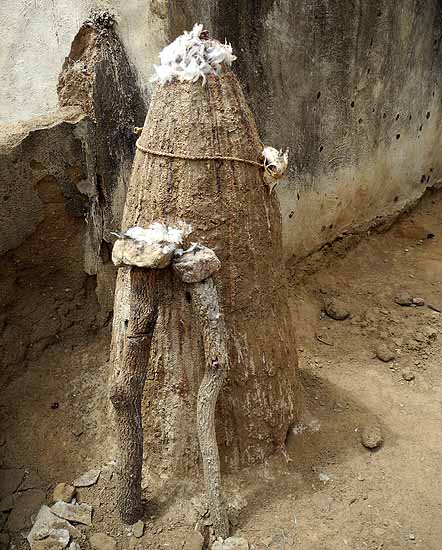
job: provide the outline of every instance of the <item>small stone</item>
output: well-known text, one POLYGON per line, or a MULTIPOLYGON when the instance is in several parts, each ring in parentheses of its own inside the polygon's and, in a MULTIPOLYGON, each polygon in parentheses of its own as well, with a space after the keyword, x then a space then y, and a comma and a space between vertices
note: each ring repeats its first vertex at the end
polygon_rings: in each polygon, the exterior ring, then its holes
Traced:
POLYGON ((382 361, 384 362, 388 362, 394 359, 395 358, 395 354, 389 347, 386 343, 382 342, 380 343, 379 343, 376 349, 376 357, 382 361))
POLYGON ((406 381, 411 381, 415 379, 415 375, 414 374, 411 370, 407 368, 402 370, 402 378, 406 381))
POLYGON ((144 522, 140 520, 134 524, 132 525, 131 530, 133 536, 137 538, 139 538, 143 536, 144 530, 144 522))
POLYGON ((100 469, 94 469, 87 472, 79 477, 75 480, 74 479, 73 485, 76 487, 87 487, 95 484, 97 481, 100 475, 101 471, 100 469))
POLYGON ((106 534, 102 533, 93 533, 89 538, 90 543, 92 547, 96 550, 116 550, 117 547, 116 542, 112 537, 106 534))
POLYGON ((412 298, 409 294, 405 292, 401 292, 396 296, 394 300, 397 304, 401 306, 408 307, 412 305, 413 303, 412 298))
POLYGON ((62 502, 70 503, 76 494, 76 490, 73 486, 63 482, 58 484, 54 489, 53 494, 53 502, 64 501, 62 502))
POLYGON ((332 298, 327 300, 325 304, 325 311, 327 315, 331 318, 335 320, 344 320, 348 318, 350 313, 346 305, 340 300, 332 298))
POLYGON ((81 550, 81 548, 79 544, 75 541, 71 541, 68 547, 68 550, 81 550))
POLYGON ((408 537, 408 539, 413 541, 417 539, 416 538, 414 534, 410 533, 408 537))
POLYGON ((173 263, 173 269, 185 283, 193 283, 202 281, 210 276, 219 270, 221 266, 221 263, 213 250, 202 245, 192 245, 189 250, 180 255, 175 256, 173 263))
POLYGON ((201 550, 203 549, 204 539, 202 535, 198 532, 194 531, 186 538, 183 550, 201 550))
POLYGON ((379 537, 381 537, 385 534, 385 530, 381 528, 375 528, 374 530, 374 534, 379 537))
POLYGON ((361 432, 361 441, 364 446, 368 449, 375 449, 381 446, 383 442, 383 437, 381 429, 377 424, 371 424, 364 427, 361 432))
POLYGON ((7 528, 11 531, 19 531, 26 528, 32 527, 31 516, 37 512, 44 501, 46 497, 45 493, 38 489, 32 489, 17 495, 15 504, 9 516, 7 523, 7 528))
POLYGON ((6 496, 0 500, 0 512, 6 512, 10 510, 14 507, 15 501, 15 499, 13 495, 10 495, 6 496))
POLYGON ((13 494, 17 490, 21 483, 25 475, 25 471, 21 469, 13 468, 8 468, 6 469, 0 469, 0 499, 6 496, 13 494))
POLYGON ((50 529, 48 536, 43 539, 34 541, 31 547, 34 550, 63 550, 69 544, 70 536, 68 529, 50 529))
POLYGON ((423 298, 419 297, 413 297, 412 299, 412 303, 417 306, 424 306, 425 304, 425 300, 423 298))
POLYGON ((249 550, 249 546, 248 542, 244 538, 236 537, 231 537, 222 541, 219 540, 212 545, 212 550, 249 550))
POLYGON ((54 504, 51 508, 52 513, 63 519, 70 521, 87 525, 91 526, 92 522, 92 514, 93 508, 87 504, 84 503, 80 504, 70 504, 63 502, 59 501, 54 504))

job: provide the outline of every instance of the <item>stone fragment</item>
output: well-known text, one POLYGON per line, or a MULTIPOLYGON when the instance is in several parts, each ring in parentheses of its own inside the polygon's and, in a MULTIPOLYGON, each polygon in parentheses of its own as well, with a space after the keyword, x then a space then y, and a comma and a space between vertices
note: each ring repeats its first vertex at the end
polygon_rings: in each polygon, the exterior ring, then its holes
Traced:
POLYGON ((346 305, 340 300, 333 298, 331 298, 325 301, 325 311, 327 315, 331 318, 335 320, 344 320, 349 317, 350 313, 346 305))
POLYGON ((25 475, 25 471, 21 469, 13 468, 7 468, 5 469, 0 469, 0 499, 6 496, 13 494, 17 490, 21 483, 25 475))
POLYGON ((380 343, 379 343, 376 349, 376 357, 382 361, 384 362, 388 362, 394 359, 396 355, 395 354, 386 343, 382 342, 380 343))
POLYGON ((131 531, 133 536, 137 538, 139 538, 143 536, 144 530, 144 522, 140 520, 131 526, 131 531))
POLYGON ((28 541, 32 548, 34 542, 45 538, 49 536, 49 532, 53 529, 66 529, 72 537, 79 538, 81 537, 81 533, 67 521, 53 514, 48 506, 44 505, 40 508, 32 528, 27 537, 28 541))
POLYGON ((203 549, 204 539, 202 535, 198 532, 197 531, 193 531, 188 537, 186 537, 185 543, 183 549, 184 550, 201 550, 203 549))
POLYGON ((13 495, 10 495, 6 496, 0 500, 0 512, 6 512, 10 510, 14 507, 15 501, 15 499, 13 495))
POLYGON ((75 480, 74 479, 73 485, 76 487, 87 487, 95 484, 97 481, 100 475, 101 471, 100 469, 94 469, 87 472, 79 477, 75 480))
POLYGON ((19 494, 16 498, 14 506, 8 518, 7 527, 10 531, 19 531, 26 528, 32 527, 31 516, 37 512, 44 501, 46 497, 45 493, 39 489, 32 489, 19 494))
POLYGON ((68 546, 70 538, 70 532, 66 529, 50 529, 47 537, 39 540, 34 541, 31 546, 31 550, 62 550, 68 546))
POLYGON ((361 441, 364 446, 368 449, 375 449, 382 445, 383 441, 383 437, 381 429, 379 425, 375 424, 369 424, 362 429, 361 436, 361 441))
POLYGON ((51 508, 52 513, 61 518, 70 521, 87 525, 91 526, 92 522, 92 514, 93 508, 89 505, 84 503, 80 504, 71 504, 59 501, 54 504, 51 508))
POLYGON ((193 283, 202 281, 218 271, 221 267, 221 263, 213 250, 202 245, 197 244, 191 246, 189 250, 178 256, 173 259, 173 269, 185 283, 193 283))
POLYGON ((76 494, 76 490, 73 486, 63 482, 58 484, 54 489, 53 494, 53 502, 64 501, 62 502, 70 503, 76 494))
POLYGON ((220 540, 215 542, 212 547, 212 550, 249 550, 249 546, 248 542, 244 538, 236 537, 231 537, 222 541, 220 540))
POLYGON ((425 300, 423 298, 419 297, 413 297, 412 299, 412 303, 417 306, 424 306, 425 304, 425 300))
POLYGON ((89 537, 90 545, 96 550, 116 550, 117 547, 116 542, 113 538, 106 534, 102 533, 94 533, 89 537))
POLYGON ((71 541, 68 547, 68 550, 81 550, 80 545, 75 541, 71 541))
POLYGON ((413 372, 408 368, 404 368, 402 371, 402 378, 406 381, 411 381, 415 379, 415 376, 413 372))
POLYGON ((412 298, 408 293, 404 292, 399 292, 401 293, 397 294, 394 300, 398 305, 408 307, 406 306, 411 306, 413 303, 412 298))

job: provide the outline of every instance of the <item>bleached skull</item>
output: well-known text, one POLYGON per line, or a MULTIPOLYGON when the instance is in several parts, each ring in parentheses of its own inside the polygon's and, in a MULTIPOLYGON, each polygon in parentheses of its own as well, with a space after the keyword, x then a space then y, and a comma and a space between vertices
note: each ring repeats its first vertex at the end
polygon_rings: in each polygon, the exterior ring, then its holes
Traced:
POLYGON ((288 160, 289 150, 287 147, 284 152, 282 149, 278 151, 278 150, 272 147, 267 146, 263 150, 262 155, 264 158, 264 168, 266 173, 270 175, 274 179, 279 179, 283 176, 287 169, 288 165, 288 160))

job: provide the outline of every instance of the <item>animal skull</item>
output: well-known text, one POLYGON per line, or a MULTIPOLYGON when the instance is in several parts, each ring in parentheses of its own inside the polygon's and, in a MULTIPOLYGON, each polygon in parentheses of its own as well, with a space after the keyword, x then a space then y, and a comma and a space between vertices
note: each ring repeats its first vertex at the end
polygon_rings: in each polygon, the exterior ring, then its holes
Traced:
POLYGON ((279 179, 283 176, 287 169, 288 165, 288 158, 289 150, 287 147, 284 152, 282 149, 278 151, 278 150, 272 147, 266 146, 261 154, 264 158, 264 169, 266 173, 270 175, 274 179, 279 179))

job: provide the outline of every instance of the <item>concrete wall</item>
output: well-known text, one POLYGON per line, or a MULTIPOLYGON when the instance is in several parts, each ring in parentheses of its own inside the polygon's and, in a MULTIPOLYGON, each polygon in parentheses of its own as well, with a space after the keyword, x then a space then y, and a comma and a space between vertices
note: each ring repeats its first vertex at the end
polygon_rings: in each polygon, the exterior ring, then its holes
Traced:
POLYGON ((130 60, 135 67, 146 101, 149 96, 151 67, 160 48, 171 38, 200 19, 218 39, 227 37, 233 44, 238 56, 235 68, 257 117, 264 142, 277 146, 291 146, 292 160, 289 176, 278 188, 282 211, 286 251, 289 256, 302 257, 345 232, 363 229, 383 218, 392 216, 422 195, 427 186, 442 179, 441 140, 440 134, 442 62, 442 8, 439 0, 355 0, 253 0, 110 0, 106 2, 60 0, 2 0, 0 11, 4 29, 0 37, 0 73, 4 82, 0 92, 0 121, 10 123, 44 114, 57 107, 56 83, 64 58, 79 27, 93 6, 110 7, 117 15, 119 33, 130 60))

